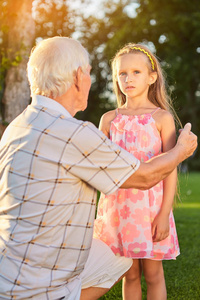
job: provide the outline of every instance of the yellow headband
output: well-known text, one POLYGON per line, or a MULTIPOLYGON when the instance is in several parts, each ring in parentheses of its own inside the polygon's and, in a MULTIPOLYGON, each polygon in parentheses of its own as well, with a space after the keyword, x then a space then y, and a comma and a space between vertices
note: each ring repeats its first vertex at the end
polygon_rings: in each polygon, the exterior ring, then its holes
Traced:
POLYGON ((147 55, 151 63, 153 71, 154 69, 154 63, 152 58, 150 54, 145 50, 139 47, 131 47, 131 49, 136 50, 138 50, 142 52, 147 55))

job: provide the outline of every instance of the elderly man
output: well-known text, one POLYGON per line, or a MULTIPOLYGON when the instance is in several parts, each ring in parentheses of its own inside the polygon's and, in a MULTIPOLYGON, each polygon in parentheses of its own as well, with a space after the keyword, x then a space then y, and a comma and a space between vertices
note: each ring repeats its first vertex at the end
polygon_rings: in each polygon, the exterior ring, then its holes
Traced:
POLYGON ((28 65, 28 75, 30 83, 32 96, 32 102, 23 113, 10 124, 3 135, 0 146, 0 199, 1 203, 0 212, 0 250, 0 299, 71 299, 97 299, 107 291, 131 266, 132 260, 121 257, 116 257, 104 243, 98 240, 92 240, 96 198, 96 189, 108 194, 119 188, 132 188, 148 189, 164 178, 182 161, 192 154, 197 145, 196 136, 190 132, 190 125, 186 126, 180 135, 176 146, 167 153, 154 159, 148 163, 141 163, 129 153, 114 144, 91 123, 77 120, 73 117, 78 111, 83 110, 87 107, 88 94, 91 85, 89 60, 87 51, 75 40, 62 37, 55 37, 43 41, 35 48, 30 57, 28 65))

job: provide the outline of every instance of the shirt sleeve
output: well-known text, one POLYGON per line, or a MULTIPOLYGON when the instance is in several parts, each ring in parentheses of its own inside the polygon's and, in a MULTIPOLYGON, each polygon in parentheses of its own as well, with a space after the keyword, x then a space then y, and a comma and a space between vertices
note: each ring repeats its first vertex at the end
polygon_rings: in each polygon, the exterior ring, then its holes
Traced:
POLYGON ((122 185, 139 167, 140 161, 131 154, 114 143, 110 141, 107 137, 92 124, 88 122, 83 122, 70 141, 70 147, 66 147, 65 163, 67 163, 67 170, 92 186, 105 194, 109 194, 112 193, 122 185))

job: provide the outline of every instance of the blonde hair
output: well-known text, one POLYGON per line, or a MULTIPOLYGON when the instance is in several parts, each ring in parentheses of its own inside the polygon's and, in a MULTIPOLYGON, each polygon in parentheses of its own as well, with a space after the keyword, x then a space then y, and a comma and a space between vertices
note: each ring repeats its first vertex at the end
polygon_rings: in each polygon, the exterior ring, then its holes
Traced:
POLYGON ((27 68, 28 76, 29 81, 31 90, 31 94, 37 94, 42 95, 48 97, 55 98, 64 94, 70 87, 73 83, 74 78, 74 74, 80 66, 85 73, 89 63, 89 57, 88 53, 79 42, 71 38, 56 36, 58 37, 49 38, 42 41, 35 47, 34 47, 30 56, 27 68))
POLYGON ((148 96, 149 100, 156 106, 171 112, 176 122, 181 125, 181 123, 176 113, 173 108, 171 99, 167 92, 166 87, 166 82, 163 71, 158 60, 154 54, 144 45, 140 44, 129 43, 119 50, 116 54, 112 60, 112 68, 113 88, 117 98, 117 103, 119 107, 123 106, 126 102, 126 97, 121 91, 117 79, 117 60, 120 56, 131 53, 145 55, 147 58, 147 66, 150 72, 157 72, 157 80, 149 87, 148 96))

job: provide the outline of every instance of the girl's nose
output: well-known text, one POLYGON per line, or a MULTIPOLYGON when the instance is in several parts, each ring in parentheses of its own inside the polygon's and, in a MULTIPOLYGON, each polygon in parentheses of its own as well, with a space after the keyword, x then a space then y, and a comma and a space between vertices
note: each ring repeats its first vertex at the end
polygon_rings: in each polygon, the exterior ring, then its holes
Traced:
POLYGON ((125 81, 128 82, 132 82, 132 77, 129 73, 129 75, 127 75, 125 81))

